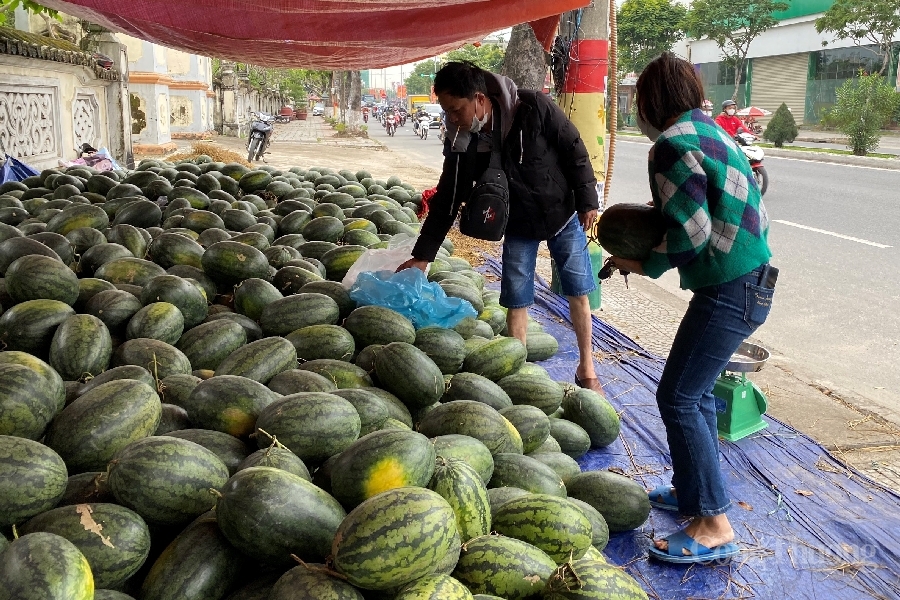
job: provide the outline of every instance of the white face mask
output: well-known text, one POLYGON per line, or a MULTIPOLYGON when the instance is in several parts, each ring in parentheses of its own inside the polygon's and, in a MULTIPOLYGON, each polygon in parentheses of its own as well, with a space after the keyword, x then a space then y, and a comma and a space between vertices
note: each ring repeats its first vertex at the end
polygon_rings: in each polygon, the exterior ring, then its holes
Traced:
POLYGON ((479 120, 477 117, 477 102, 476 105, 476 113, 473 117, 469 132, 473 133, 477 133, 486 125, 489 115, 488 111, 486 109, 483 117, 479 120))
POLYGON ((640 131, 647 137, 654 142, 660 137, 661 133, 660 131, 642 119, 640 115, 637 115, 636 120, 637 125, 640 131))
POLYGON ((726 110, 726 114, 729 116, 733 116, 736 114, 736 110, 732 108, 730 108, 726 110))

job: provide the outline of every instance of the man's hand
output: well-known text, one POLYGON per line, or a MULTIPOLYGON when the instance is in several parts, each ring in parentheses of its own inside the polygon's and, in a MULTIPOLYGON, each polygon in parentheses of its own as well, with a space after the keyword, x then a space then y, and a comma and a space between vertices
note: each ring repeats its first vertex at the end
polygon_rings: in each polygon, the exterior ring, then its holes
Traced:
POLYGON ((412 258, 401 264, 394 272, 399 272, 409 268, 414 267, 419 269, 425 274, 428 265, 428 261, 416 258, 412 258))
POLYGON ((620 270, 638 275, 644 275, 644 274, 641 262, 637 260, 627 259, 616 257, 611 257, 610 260, 615 267, 620 270))
POLYGON ((578 212, 578 218, 584 231, 589 232, 597 218, 598 211, 595 209, 584 213, 578 212))

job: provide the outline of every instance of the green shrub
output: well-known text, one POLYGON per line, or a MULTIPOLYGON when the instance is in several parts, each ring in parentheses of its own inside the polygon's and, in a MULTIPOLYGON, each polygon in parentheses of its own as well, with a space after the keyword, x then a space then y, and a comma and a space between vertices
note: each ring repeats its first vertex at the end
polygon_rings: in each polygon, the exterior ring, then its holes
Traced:
POLYGON ((847 81, 836 91, 837 102, 830 112, 830 117, 848 138, 848 145, 854 155, 864 156, 878 147, 882 133, 881 129, 886 126, 895 112, 900 97, 880 74, 865 75, 861 70, 859 77, 847 81))
POLYGON ((798 134, 795 119, 785 103, 782 103, 770 121, 763 134, 763 138, 773 143, 775 147, 779 148, 783 147, 784 142, 792 143, 796 138, 798 134))

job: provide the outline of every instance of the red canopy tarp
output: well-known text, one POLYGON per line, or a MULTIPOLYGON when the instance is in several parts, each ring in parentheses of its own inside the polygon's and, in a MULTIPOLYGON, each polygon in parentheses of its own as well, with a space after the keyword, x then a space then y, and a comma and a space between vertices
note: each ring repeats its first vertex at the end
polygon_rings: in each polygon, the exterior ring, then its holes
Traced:
POLYGON ((379 68, 412 62, 455 49, 467 42, 480 40, 491 32, 525 22, 544 21, 535 24, 541 42, 547 45, 547 17, 586 6, 587 0, 336 0, 194 0, 188 3, 181 0, 40 0, 43 5, 135 37, 197 54, 234 60, 261 66, 331 69, 356 69, 379 68))

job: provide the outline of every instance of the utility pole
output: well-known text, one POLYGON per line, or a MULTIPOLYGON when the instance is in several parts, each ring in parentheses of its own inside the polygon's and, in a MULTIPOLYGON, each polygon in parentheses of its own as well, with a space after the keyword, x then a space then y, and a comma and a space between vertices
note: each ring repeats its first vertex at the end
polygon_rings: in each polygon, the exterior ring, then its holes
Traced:
POLYGON ((606 80, 608 73, 609 41, 609 0, 593 0, 590 5, 580 10, 562 14, 560 25, 560 36, 571 41, 568 65, 559 105, 578 129, 587 148, 598 183, 598 190, 602 203, 605 174, 606 96, 606 80))

